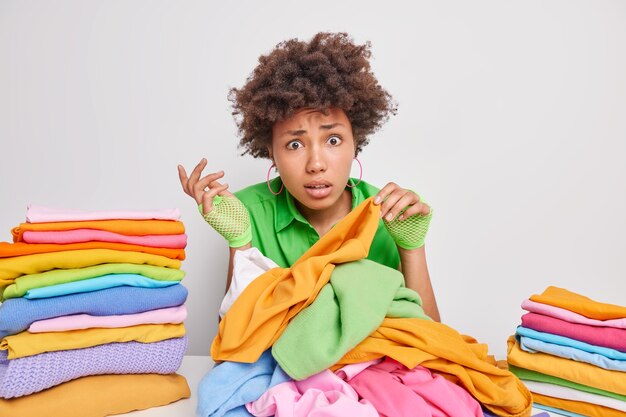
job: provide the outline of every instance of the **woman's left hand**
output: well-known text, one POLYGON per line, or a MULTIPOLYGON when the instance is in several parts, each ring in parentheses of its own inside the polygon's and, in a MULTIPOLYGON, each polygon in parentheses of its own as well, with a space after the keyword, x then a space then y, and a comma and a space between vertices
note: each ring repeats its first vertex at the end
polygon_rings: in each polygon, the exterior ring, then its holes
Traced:
POLYGON ((397 220, 403 220, 415 214, 426 215, 430 214, 430 207, 422 202, 417 194, 410 190, 405 189, 392 182, 390 182, 383 187, 376 195, 374 201, 375 204, 381 204, 381 217, 388 221, 392 221, 400 214, 397 220))

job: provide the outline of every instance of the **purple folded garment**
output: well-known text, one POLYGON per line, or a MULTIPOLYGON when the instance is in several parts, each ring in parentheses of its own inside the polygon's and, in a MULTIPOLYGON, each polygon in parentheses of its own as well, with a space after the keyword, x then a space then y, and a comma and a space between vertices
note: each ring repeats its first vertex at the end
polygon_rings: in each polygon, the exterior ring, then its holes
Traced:
POLYGON ((105 344, 88 348, 49 352, 22 358, 7 360, 7 351, 0 351, 0 398, 12 398, 31 394, 84 376, 106 374, 142 374, 147 373, 168 374, 176 372, 180 366, 187 346, 187 336, 153 343, 130 342, 105 344))

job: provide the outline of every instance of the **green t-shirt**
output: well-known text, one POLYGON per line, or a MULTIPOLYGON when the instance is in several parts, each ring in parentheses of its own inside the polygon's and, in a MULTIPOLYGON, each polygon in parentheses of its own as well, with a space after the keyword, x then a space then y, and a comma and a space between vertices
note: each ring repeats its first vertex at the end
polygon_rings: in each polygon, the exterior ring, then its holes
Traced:
MULTIPOLYGON (((265 181, 248 187, 235 193, 247 208, 250 214, 252 226, 252 246, 256 247, 265 255, 282 267, 289 267, 319 239, 319 235, 298 210, 295 204, 294 199, 285 189, 277 196, 273 195, 269 190, 265 181)), ((398 270, 400 260, 398 250, 393 240, 384 226, 381 219, 367 258, 373 261, 398 270)), ((357 206, 366 199, 376 195, 379 189, 362 181, 353 188, 348 188, 352 193, 352 209, 357 206)), ((280 176, 271 181, 272 190, 280 190, 282 183, 280 176)), ((353 185, 357 182, 350 177, 349 183, 353 185)))

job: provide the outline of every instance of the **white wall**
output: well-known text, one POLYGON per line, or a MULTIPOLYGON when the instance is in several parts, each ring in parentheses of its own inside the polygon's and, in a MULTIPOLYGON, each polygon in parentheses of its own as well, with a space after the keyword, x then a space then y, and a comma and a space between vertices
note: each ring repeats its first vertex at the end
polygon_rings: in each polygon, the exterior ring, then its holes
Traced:
POLYGON ((422 193, 436 210, 427 245, 430 271, 444 322, 489 344, 491 353, 505 357, 505 341, 519 322, 521 300, 553 284, 608 302, 626 305, 626 3, 618 1, 418 1, 410 2, 350 1, 318 1, 305 4, 285 1, 197 2, 187 1, 65 1, 0 1, 0 238, 10 240, 10 228, 23 221, 27 203, 88 209, 181 207, 189 238, 184 283, 190 289, 188 327, 191 354, 207 354, 216 328, 217 309, 224 289, 227 260, 227 245, 198 215, 194 202, 181 191, 176 172, 178 162, 190 167, 205 155, 214 170, 225 169, 232 190, 263 180, 269 163, 238 156, 235 126, 226 97, 229 87, 241 87, 260 55, 291 36, 307 39, 319 30, 348 31, 357 42, 373 42, 373 68, 381 83, 399 101, 399 111, 361 154, 366 180, 379 186, 391 180, 422 193))

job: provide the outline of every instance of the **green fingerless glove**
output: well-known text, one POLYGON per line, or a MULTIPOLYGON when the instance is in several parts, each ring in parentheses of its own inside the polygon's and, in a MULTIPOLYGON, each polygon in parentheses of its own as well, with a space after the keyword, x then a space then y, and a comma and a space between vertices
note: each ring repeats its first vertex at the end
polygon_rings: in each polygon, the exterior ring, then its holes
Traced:
POLYGON ((203 212, 203 205, 199 204, 198 208, 205 221, 208 223, 229 242, 229 247, 241 247, 252 241, 251 224, 250 217, 246 208, 240 200, 235 197, 229 197, 215 196, 213 200, 213 210, 205 214, 203 212))
POLYGON ((429 214, 425 215, 415 214, 403 220, 397 220, 397 215, 395 219, 390 221, 382 220, 385 226, 393 239, 398 246, 404 249, 410 250, 418 248, 424 245, 426 236, 432 216, 433 210, 431 207, 429 214))

